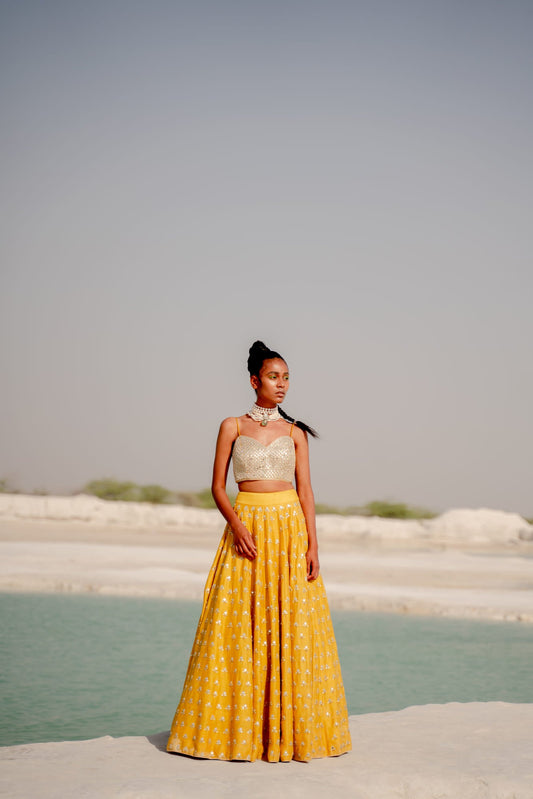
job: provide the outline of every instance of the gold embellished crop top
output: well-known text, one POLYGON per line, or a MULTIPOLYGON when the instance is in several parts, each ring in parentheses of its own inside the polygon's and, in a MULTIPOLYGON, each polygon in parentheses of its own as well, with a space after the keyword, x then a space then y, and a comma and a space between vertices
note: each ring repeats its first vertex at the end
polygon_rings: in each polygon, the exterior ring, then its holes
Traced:
POLYGON ((238 420, 236 420, 238 436, 234 442, 232 455, 234 476, 237 483, 247 480, 272 480, 292 482, 294 478, 295 468, 295 448, 292 436, 293 424, 289 435, 280 436, 267 445, 266 445, 251 437, 240 434, 238 420))

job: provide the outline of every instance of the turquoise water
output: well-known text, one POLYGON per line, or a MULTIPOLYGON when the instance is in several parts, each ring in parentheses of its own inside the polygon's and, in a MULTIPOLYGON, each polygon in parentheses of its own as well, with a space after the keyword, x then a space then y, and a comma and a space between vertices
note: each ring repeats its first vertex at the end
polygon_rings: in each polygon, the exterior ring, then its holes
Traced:
MULTIPOLYGON (((0 595, 0 694, 1 702, 0 745, 42 741, 83 739, 105 735, 145 735, 168 729, 179 698, 200 610, 200 603, 77 595, 0 595)), ((501 700, 511 702, 532 702, 533 625, 440 619, 342 611, 333 615, 350 714, 400 709, 413 704, 501 700)))

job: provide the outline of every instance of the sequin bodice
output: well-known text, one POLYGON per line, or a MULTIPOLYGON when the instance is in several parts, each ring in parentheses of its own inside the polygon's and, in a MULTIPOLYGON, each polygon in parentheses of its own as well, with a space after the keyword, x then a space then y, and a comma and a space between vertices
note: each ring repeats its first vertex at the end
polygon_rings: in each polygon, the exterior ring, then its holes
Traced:
POLYGON ((233 450, 233 464, 234 476, 237 483, 247 480, 271 480, 293 482, 295 467, 295 450, 293 438, 288 435, 281 436, 275 439, 270 444, 266 445, 251 437, 239 434, 234 443, 233 450))

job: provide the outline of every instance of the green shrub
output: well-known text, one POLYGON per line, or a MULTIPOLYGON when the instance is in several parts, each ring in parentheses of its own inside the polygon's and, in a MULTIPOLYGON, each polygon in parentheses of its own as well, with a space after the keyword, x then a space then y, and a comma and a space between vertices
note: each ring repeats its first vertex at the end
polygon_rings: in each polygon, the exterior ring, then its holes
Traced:
POLYGON ((364 515, 383 517, 381 518, 411 519, 432 518, 436 515, 427 509, 421 508, 411 507, 404 503, 392 502, 385 500, 375 500, 367 503, 363 508, 364 515))
MULTIPOLYGON (((176 492, 175 496, 178 503, 187 506, 206 509, 212 509, 217 507, 209 487, 197 492, 176 492)), ((235 493, 228 492, 228 496, 229 500, 232 505, 235 503, 236 497, 235 493)))
POLYGON ((425 518, 431 518, 436 515, 427 509, 411 507, 403 503, 398 503, 382 500, 374 500, 363 506, 350 506, 343 508, 332 506, 322 503, 316 503, 315 510, 317 514, 335 514, 347 516, 353 515, 372 516, 377 516, 387 518, 412 519, 425 518))
POLYGON ((82 490, 85 493, 96 496, 102 499, 110 501, 126 501, 145 502, 155 504, 170 504, 178 501, 177 495, 164 487, 156 484, 139 485, 131 481, 120 481, 113 478, 103 478, 91 481, 84 486, 82 490))
POLYGON ((210 508, 216 508, 215 502, 212 496, 211 489, 209 488, 205 488, 200 491, 196 493, 198 503, 197 507, 209 509, 210 508))
POLYGON ((206 509, 215 508, 216 506, 209 488, 206 488, 197 492, 189 491, 191 492, 176 492, 176 498, 178 503, 186 506, 206 509))
POLYGON ((138 492, 139 496, 137 501, 157 504, 168 504, 174 502, 174 495, 168 489, 156 484, 148 484, 150 485, 138 486, 138 492))
POLYGON ((14 488, 10 483, 8 479, 0 479, 0 493, 18 494, 21 493, 19 489, 14 488))
POLYGON ((175 492, 176 500, 177 504, 178 504, 190 507, 198 507, 198 500, 196 492, 189 491, 191 492, 175 492))
POLYGON ((315 503, 315 512, 317 515, 322 514, 336 514, 340 513, 339 509, 329 505, 322 503, 315 503))
POLYGON ((86 484, 82 490, 85 493, 96 496, 101 499, 115 501, 139 501, 139 487, 134 483, 130 481, 119 481, 113 478, 101 478, 103 479, 93 480, 86 484))

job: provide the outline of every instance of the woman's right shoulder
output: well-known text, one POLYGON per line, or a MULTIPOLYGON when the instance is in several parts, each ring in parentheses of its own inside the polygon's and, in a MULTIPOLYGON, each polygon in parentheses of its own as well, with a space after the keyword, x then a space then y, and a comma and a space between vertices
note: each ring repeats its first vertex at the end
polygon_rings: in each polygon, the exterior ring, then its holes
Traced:
POLYGON ((220 432, 226 435, 232 434, 234 438, 238 436, 238 425, 242 417, 228 417, 223 419, 220 425, 220 432))

